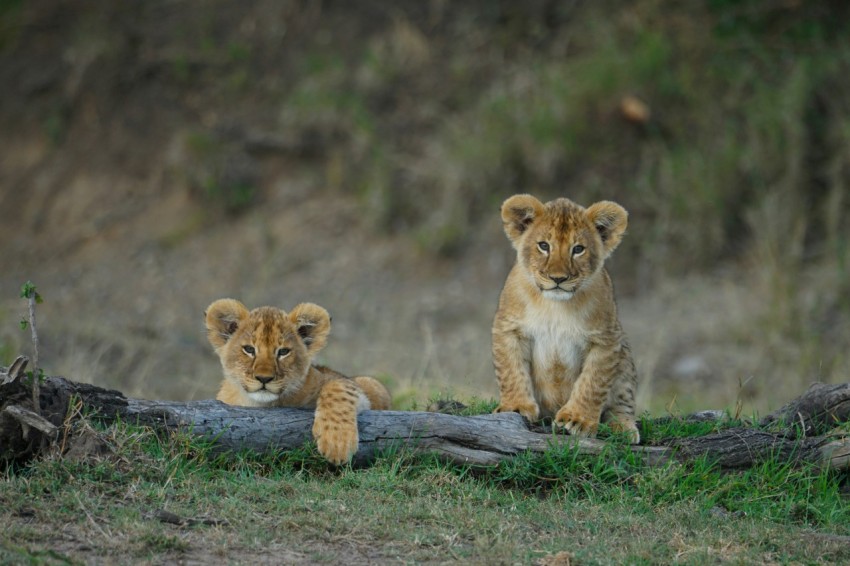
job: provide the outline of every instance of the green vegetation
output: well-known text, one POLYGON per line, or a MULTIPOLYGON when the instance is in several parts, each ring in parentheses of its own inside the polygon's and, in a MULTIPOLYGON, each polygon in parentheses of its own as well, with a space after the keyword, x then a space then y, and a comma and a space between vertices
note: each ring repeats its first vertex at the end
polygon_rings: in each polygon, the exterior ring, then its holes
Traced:
MULTIPOLYGON (((21 288, 20 297, 25 299, 34 301, 37 304, 42 304, 43 299, 36 289, 36 286, 31 281, 27 281, 21 288)), ((21 330, 26 330, 30 324, 27 318, 22 317, 19 323, 21 330)))
MULTIPOLYGON (((705 463, 646 470, 631 459, 624 447, 612 441, 608 452, 596 458, 581 457, 569 448, 537 456, 522 456, 492 469, 476 470, 402 453, 388 454, 367 469, 329 469, 312 447, 277 455, 218 455, 206 443, 180 435, 164 438, 144 429, 120 425, 96 433, 114 451, 111 455, 78 459, 48 457, 26 469, 9 470, 0 486, 5 528, 0 541, 0 556, 6 564, 35 561, 150 560, 255 560, 288 549, 296 559, 316 561, 429 561, 492 563, 526 563, 564 551, 580 563, 698 563, 711 560, 824 563, 850 560, 850 504, 847 493, 850 475, 772 462, 741 473, 721 473, 705 463), (184 521, 182 526, 161 522, 155 513, 163 508, 184 521)), ((91 437, 95 432, 84 423, 78 427, 91 437)), ((674 423, 662 434, 677 434, 674 423)))

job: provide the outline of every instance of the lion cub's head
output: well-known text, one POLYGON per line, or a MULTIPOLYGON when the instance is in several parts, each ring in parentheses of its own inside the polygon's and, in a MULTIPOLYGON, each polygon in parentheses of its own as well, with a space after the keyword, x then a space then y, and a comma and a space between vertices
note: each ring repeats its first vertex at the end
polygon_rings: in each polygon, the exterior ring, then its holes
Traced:
POLYGON ((509 198, 502 205, 501 214, 506 234, 517 251, 519 263, 525 270, 533 283, 542 293, 544 297, 555 300, 570 300, 581 287, 601 270, 604 261, 619 244, 627 225, 627 213, 624 208, 614 202, 602 201, 585 208, 564 197, 544 204, 531 195, 521 194, 509 198))
POLYGON ((272 307, 262 307, 249 311, 241 302, 231 299, 220 299, 209 305, 205 315, 208 338, 220 358, 226 379, 241 387, 252 401, 259 403, 270 403, 282 396, 294 393, 303 385, 313 357, 324 347, 330 328, 330 316, 324 308, 310 303, 299 304, 288 314, 280 309, 272 307))

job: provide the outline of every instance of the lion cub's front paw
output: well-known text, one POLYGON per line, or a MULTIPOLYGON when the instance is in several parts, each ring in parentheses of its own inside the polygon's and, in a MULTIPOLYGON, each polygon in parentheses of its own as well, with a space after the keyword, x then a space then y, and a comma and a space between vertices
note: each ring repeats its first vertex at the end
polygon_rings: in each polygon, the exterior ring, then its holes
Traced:
POLYGON ((336 465, 342 465, 349 461, 358 449, 358 434, 356 423, 345 424, 330 423, 318 418, 314 422, 312 432, 319 451, 328 461, 336 465))
POLYGON ((494 413, 507 412, 517 412, 525 418, 532 422, 536 421, 539 417, 540 410, 538 405, 534 402, 528 403, 524 403, 508 402, 502 401, 494 411, 494 413))
POLYGON ((612 431, 618 433, 624 433, 627 437, 631 445, 640 444, 640 434, 636 422, 632 419, 624 419, 622 420, 616 420, 611 422, 610 425, 612 431))
POLYGON ((588 416, 566 406, 559 410, 554 419, 554 425, 565 429, 572 435, 583 437, 595 437, 600 419, 588 416))

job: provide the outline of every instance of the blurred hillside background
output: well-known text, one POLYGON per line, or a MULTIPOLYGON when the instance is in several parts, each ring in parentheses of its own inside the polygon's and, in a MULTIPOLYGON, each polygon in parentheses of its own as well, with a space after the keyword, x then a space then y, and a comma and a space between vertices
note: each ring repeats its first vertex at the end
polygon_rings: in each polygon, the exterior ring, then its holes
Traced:
POLYGON ((530 192, 545 200, 565 195, 586 206, 599 199, 617 200, 631 212, 628 234, 610 262, 623 319, 642 375, 641 407, 651 411, 742 407, 762 411, 796 396, 811 382, 850 380, 850 220, 850 3, 840 0, 554 1, 164 1, 0 0, 0 365, 31 348, 18 323, 25 312, 20 285, 32 279, 46 300, 38 308, 42 366, 49 372, 151 398, 198 399, 215 395, 221 370, 203 332, 203 309, 216 298, 235 297, 252 306, 318 302, 334 315, 332 337, 320 360, 346 373, 371 373, 388 382, 401 409, 440 394, 497 396, 490 355, 490 324, 513 254, 498 217, 501 201, 516 192, 530 192))

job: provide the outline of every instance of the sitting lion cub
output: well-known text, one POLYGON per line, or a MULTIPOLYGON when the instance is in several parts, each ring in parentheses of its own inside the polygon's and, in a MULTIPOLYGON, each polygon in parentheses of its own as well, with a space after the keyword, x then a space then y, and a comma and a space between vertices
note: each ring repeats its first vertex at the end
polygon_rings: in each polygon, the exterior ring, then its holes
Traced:
POLYGON ((495 412, 517 412, 532 421, 544 416, 554 416, 554 423, 575 435, 594 436, 601 418, 609 422, 614 430, 627 432, 634 444, 640 440, 635 418, 636 371, 617 313, 611 279, 602 264, 620 242, 627 225, 627 212, 618 204, 604 200, 585 209, 564 197, 544 204, 531 195, 514 195, 503 203, 501 213, 505 231, 517 252, 517 259, 505 283, 492 327, 494 363, 500 389, 500 403, 495 412))
POLYGON ((349 460, 358 449, 357 413, 367 409, 384 410, 389 408, 390 396, 385 387, 373 378, 364 376, 349 378, 326 367, 311 365, 312 358, 325 346, 330 329, 330 316, 324 308, 310 303, 299 304, 289 314, 275 307, 262 307, 249 311, 241 302, 231 299, 220 299, 209 305, 205 315, 208 338, 220 358, 225 376, 216 399, 232 405, 259 407, 278 406, 316 408, 312 432, 321 454, 335 465, 349 460))

